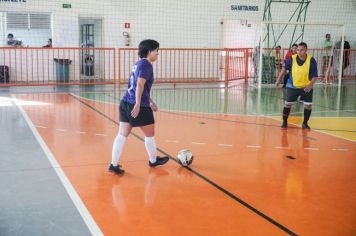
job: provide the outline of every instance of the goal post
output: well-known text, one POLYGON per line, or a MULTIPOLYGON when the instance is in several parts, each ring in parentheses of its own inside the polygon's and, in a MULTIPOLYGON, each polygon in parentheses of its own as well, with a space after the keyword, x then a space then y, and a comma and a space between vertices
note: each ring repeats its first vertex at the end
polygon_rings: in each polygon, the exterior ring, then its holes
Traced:
POLYGON ((285 57, 293 44, 297 44, 304 41, 308 46, 308 54, 312 55, 317 62, 319 79, 318 82, 327 84, 332 83, 340 86, 342 81, 342 75, 343 65, 342 61, 344 50, 344 37, 345 32, 344 25, 340 24, 314 23, 288 22, 261 22, 261 29, 259 32, 258 42, 255 42, 254 54, 255 58, 255 78, 254 82, 259 88, 266 84, 272 84, 274 83, 284 64, 285 57), (326 40, 326 34, 330 34, 330 40, 326 40))

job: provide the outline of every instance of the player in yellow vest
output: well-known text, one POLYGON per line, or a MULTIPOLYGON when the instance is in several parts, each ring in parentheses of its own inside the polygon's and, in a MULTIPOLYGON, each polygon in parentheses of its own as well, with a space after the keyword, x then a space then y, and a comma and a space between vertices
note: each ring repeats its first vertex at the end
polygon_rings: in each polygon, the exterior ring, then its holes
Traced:
POLYGON ((307 44, 303 42, 298 44, 297 50, 297 54, 292 56, 291 58, 287 60, 284 67, 278 77, 276 81, 276 85, 278 88, 282 77, 283 79, 287 70, 291 72, 287 83, 285 97, 285 103, 283 111, 283 119, 282 128, 287 128, 288 126, 287 120, 290 113, 291 107, 293 104, 297 102, 298 97, 301 97, 301 99, 304 103, 304 120, 302 126, 303 129, 311 129, 308 125, 308 121, 310 117, 312 109, 313 90, 313 86, 316 81, 318 76, 317 63, 315 59, 311 55, 307 54, 307 44))

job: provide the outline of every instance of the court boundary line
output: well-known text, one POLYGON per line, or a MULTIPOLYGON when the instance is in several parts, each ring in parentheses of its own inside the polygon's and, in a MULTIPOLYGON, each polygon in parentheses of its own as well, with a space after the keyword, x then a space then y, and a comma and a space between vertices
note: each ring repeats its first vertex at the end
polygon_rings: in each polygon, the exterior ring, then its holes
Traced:
MULTIPOLYGON (((245 122, 233 120, 227 120, 218 118, 210 117, 200 117, 195 115, 191 115, 179 114, 182 112, 178 112, 174 111, 175 112, 168 111, 164 111, 160 110, 159 112, 175 114, 175 115, 186 116, 190 116, 196 118, 208 119, 213 120, 238 123, 244 124, 248 124, 261 126, 276 127, 280 128, 280 126, 279 125, 265 124, 254 123, 249 122, 245 122)), ((338 130, 320 129, 312 129, 312 130, 321 132, 323 130, 337 132, 356 132, 356 130, 338 130)), ((264 115, 260 115, 256 116, 250 115, 253 117, 268 118, 266 119, 270 118, 274 120, 279 121, 278 118, 273 118, 269 116, 264 115)), ((294 123, 295 127, 288 127, 290 128, 294 128, 299 129, 299 125, 294 123)), ((219 114, 222 115, 229 115, 227 114, 219 114)))
MULTIPOLYGON (((159 109, 159 112, 174 113, 189 113, 196 114, 217 115, 227 115, 232 116, 253 117, 265 117, 281 115, 283 113, 281 112, 277 113, 261 114, 262 115, 256 114, 238 114, 230 113, 206 112, 202 112, 183 110, 175 110, 163 109, 159 109)), ((113 105, 119 105, 119 103, 116 103, 104 101, 98 101, 93 99, 80 96, 76 94, 73 95, 80 97, 82 99, 90 101, 113 105)), ((356 111, 356 110, 351 109, 347 109, 349 110, 340 110, 332 111, 334 110, 322 111, 313 111, 313 113, 342 112, 351 112, 356 111)), ((349 116, 333 117, 317 116, 313 116, 313 118, 344 118, 351 119, 356 118, 356 117, 349 116)), ((104 94, 102 95, 118 100, 116 99, 120 99, 115 96, 110 95, 112 94, 107 94, 107 92, 97 92, 102 94, 104 94)), ((350 132, 356 132, 356 130, 329 130, 327 131, 350 132)), ((296 114, 303 114, 304 112, 302 111, 300 112, 292 112, 290 113, 291 115, 296 114)), ((328 130, 326 129, 317 129, 320 130, 328 130)))
MULTIPOLYGON (((260 114, 243 114, 221 113, 199 112, 190 111, 170 110, 165 109, 161 109, 157 112, 171 113, 183 116, 188 116, 190 115, 178 114, 176 113, 192 113, 193 115, 197 114, 216 115, 226 115, 240 117, 254 117, 259 118, 257 117, 271 118, 271 116, 275 116, 283 114, 281 113, 283 112, 278 113, 264 114, 258 115, 260 114)), ((281 126, 254 123, 237 121, 227 120, 222 119, 218 118, 207 117, 203 117, 203 118, 216 120, 223 121, 240 123, 249 124, 253 124, 267 126, 272 126, 279 127, 281 126)), ((318 129, 312 129, 318 131, 319 131, 326 135, 329 133, 326 133, 322 132, 323 130, 327 131, 340 132, 356 132, 356 130, 340 130, 318 129)), ((313 116, 313 118, 356 118, 356 117, 321 117, 317 116, 317 117, 313 116)), ((120 99, 118 98, 109 94, 104 93, 104 96, 107 96, 116 99, 120 99)), ((116 103, 107 102, 103 101, 99 101, 99 102, 109 104, 115 105, 119 105, 116 103)), ((81 97, 82 99, 91 101, 96 102, 98 102, 92 99, 81 97)), ((356 110, 340 110, 336 111, 331 111, 333 112, 345 111, 347 112, 352 111, 356 111, 356 110)), ((293 112, 289 114, 295 114, 302 113, 304 112, 293 112)), ((315 113, 321 112, 331 112, 330 111, 315 111, 315 113)), ((293 128, 299 128, 298 124, 293 123, 296 127, 293 128)), ((193 117, 200 118, 196 116, 195 116, 191 116, 193 117)), ((339 136, 335 136, 333 137, 337 137, 339 136)))
MULTIPOLYGON (((318 132, 323 134, 325 135, 329 135, 335 138, 337 138, 341 139, 355 143, 356 141, 356 140, 352 140, 344 137, 336 136, 336 135, 325 132, 326 131, 334 132, 356 132, 356 131, 339 130, 329 130, 325 129, 321 130, 319 129, 312 129, 312 131, 318 132), (325 130, 324 132, 323 130, 324 130, 325 130)), ((281 121, 276 118, 270 117, 266 117, 277 121, 281 121)), ((297 124, 293 122, 289 122, 292 124, 297 126, 299 124, 297 124)))
MULTIPOLYGON (((295 236, 297 236, 298 235, 284 226, 263 213, 236 196, 217 184, 203 175, 188 166, 184 167, 193 173, 197 176, 204 180, 211 185, 242 205, 269 222, 288 234, 295 236)), ((94 111, 110 121, 119 126, 119 123, 89 104, 88 104, 81 100, 81 98, 74 94, 70 93, 67 93, 80 103, 94 111)), ((161 149, 157 147, 157 150, 163 154, 169 156, 169 158, 178 164, 176 160, 170 155, 161 149)), ((132 135, 141 141, 144 141, 144 139, 138 135, 133 132, 131 132, 132 135)))
POLYGON ((83 202, 61 167, 50 150, 33 124, 31 120, 21 105, 19 105, 16 96, 10 95, 13 97, 15 106, 16 106, 25 120, 27 124, 43 151, 52 168, 48 168, 54 170, 63 186, 73 203, 78 212, 82 218, 89 231, 93 235, 104 235, 98 226, 83 202))
MULTIPOLYGON (((261 124, 248 122, 244 122, 231 120, 226 120, 218 118, 210 117, 200 117, 194 114, 196 114, 227 115, 236 116, 257 117, 255 118, 262 117, 273 120, 277 121, 281 121, 278 119, 268 115, 247 115, 243 114, 213 113, 196 112, 186 111, 169 111, 163 109, 158 111, 164 113, 169 113, 178 115, 183 116, 190 116, 196 118, 200 118, 214 120, 221 121, 238 123, 254 125, 280 128, 280 126, 276 125, 261 124), (191 115, 186 115, 181 113, 194 113, 191 115)), ((356 142, 356 141, 346 138, 338 136, 326 132, 324 131, 337 132, 356 132, 355 130, 338 130, 318 129, 312 129, 312 130, 320 133, 325 135, 329 135, 335 138, 337 138, 353 142, 356 142)), ((117 105, 119 104, 102 101, 97 101, 74 94, 73 95, 87 101, 104 103, 113 105, 117 105)), ((289 129, 293 128, 294 129, 299 129, 299 125, 295 123, 291 123, 296 126, 294 127, 289 127, 289 129)), ((118 98, 108 95, 109 97, 118 99, 118 98)), ((106 96, 105 92, 103 96, 106 96)), ((329 117, 332 118, 337 118, 335 117, 329 117)), ((321 118, 319 117, 314 117, 317 118, 321 118)))

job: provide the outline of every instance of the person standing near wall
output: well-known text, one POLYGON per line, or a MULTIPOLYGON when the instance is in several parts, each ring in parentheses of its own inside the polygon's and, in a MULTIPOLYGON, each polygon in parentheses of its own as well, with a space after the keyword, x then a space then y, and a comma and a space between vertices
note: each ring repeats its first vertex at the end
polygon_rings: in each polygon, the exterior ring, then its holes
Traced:
MULTIPOLYGON (((346 37, 344 37, 344 48, 343 59, 342 64, 343 62, 342 71, 342 76, 344 76, 344 69, 346 69, 350 64, 350 45, 348 41, 346 41, 346 37)), ((336 49, 341 49, 342 37, 335 45, 335 47, 336 49)), ((340 54, 340 51, 338 50, 339 52, 340 54)))
POLYGON ((273 52, 273 55, 275 59, 275 67, 277 71, 277 75, 279 74, 282 69, 283 65, 283 56, 281 52, 281 47, 282 46, 278 45, 273 52))
POLYGON ((323 63, 322 66, 322 76, 324 76, 326 81, 324 82, 328 83, 328 74, 332 65, 333 61, 332 52, 333 45, 333 41, 331 41, 331 36, 328 32, 325 36, 325 40, 323 40, 321 44, 322 52, 323 63))
POLYGON ((9 33, 7 37, 7 45, 9 46, 18 47, 22 46, 22 42, 18 40, 14 39, 14 35, 11 33, 9 33))
POLYGON ((52 38, 49 38, 47 43, 48 44, 42 47, 44 48, 52 48, 52 38))
MULTIPOLYGON (((284 60, 284 64, 286 64, 287 61, 291 58, 292 58, 293 55, 297 54, 297 49, 298 45, 297 44, 293 44, 291 48, 287 53, 284 60)), ((289 77, 290 75, 290 71, 286 71, 286 75, 284 76, 283 83, 283 88, 285 88, 289 77)))

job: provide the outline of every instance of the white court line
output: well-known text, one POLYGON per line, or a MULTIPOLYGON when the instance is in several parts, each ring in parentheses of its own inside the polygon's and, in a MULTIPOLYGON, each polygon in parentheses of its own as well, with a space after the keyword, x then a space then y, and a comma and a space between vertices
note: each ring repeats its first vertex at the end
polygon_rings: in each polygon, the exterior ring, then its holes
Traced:
POLYGON ((218 146, 230 147, 234 146, 231 144, 218 144, 218 146))
POLYGON ((306 150, 313 150, 318 151, 320 149, 318 148, 303 148, 306 150))
POLYGON ((338 148, 336 149, 331 149, 334 151, 349 151, 349 149, 338 148))
MULTIPOLYGON (((223 113, 219 112, 199 112, 187 110, 183 110, 165 109, 161 108, 160 111, 165 112, 187 113, 198 114, 217 115, 221 115, 223 113)), ((235 116, 242 116, 251 117, 249 116, 256 117, 263 117, 272 118, 269 116, 279 116, 283 113, 279 112, 277 113, 263 114, 256 114, 258 113, 252 114, 246 114, 228 113, 224 113, 224 115, 235 116)), ((78 98, 90 101, 98 102, 107 104, 118 105, 118 103, 114 103, 106 101, 100 101, 93 99, 87 98, 73 93, 69 93, 72 95, 78 98)), ((333 112, 352 111, 356 111, 356 110, 339 110, 337 111, 316 111, 313 113, 333 112)), ((305 112, 291 112, 290 115, 297 114, 302 114, 305 112)), ((325 117, 320 117, 312 116, 315 118, 327 118, 325 117)), ((103 95, 106 96, 105 92, 97 92, 100 93, 104 93, 103 95)), ((82 92, 85 93, 93 93, 88 91, 89 92, 82 92)), ((199 117, 194 117, 197 118, 201 118, 199 117)), ((334 118, 336 117, 332 117, 330 118, 334 118)), ((351 117, 349 118, 353 118, 355 117, 351 117)), ((334 136, 337 137, 339 136, 334 136)), ((352 141, 354 140, 349 140, 352 141)))
MULTIPOLYGON (((329 110, 327 111, 313 111, 313 114, 318 113, 330 113, 347 112, 352 112, 356 111, 356 110, 329 110)), ((273 116, 280 115, 283 113, 279 112, 281 113, 272 113, 266 114, 263 116, 273 116)), ((339 118, 337 117, 329 117, 317 116, 313 116, 313 118, 339 118)), ((297 114, 302 114, 305 112, 303 111, 299 112, 291 112, 290 115, 297 114)), ((340 118, 344 118, 346 117, 342 117, 340 118)), ((352 118, 354 118, 353 116, 352 118)))
POLYGON ((279 149, 290 149, 292 148, 288 147, 277 146, 274 148, 279 149))
POLYGON ((196 142, 192 142, 192 144, 199 145, 205 145, 207 143, 196 142))
POLYGON ((37 128, 41 128, 46 129, 48 127, 37 125, 33 125, 37 128))
MULTIPOLYGON (((162 108, 162 109, 158 110, 163 112, 178 113, 186 113, 208 115, 226 115, 238 117, 244 116, 251 117, 249 116, 255 117, 260 115, 254 114, 240 114, 230 113, 212 112, 199 112, 187 110, 183 110, 167 109, 162 108)), ((194 116, 192 117, 195 118, 200 118, 202 117, 194 116)), ((282 114, 280 113, 276 113, 276 115, 278 114, 282 114)))
POLYGON ((64 129, 55 129, 58 131, 62 132, 66 132, 68 130, 64 129))
POLYGON ((77 134, 86 134, 88 132, 80 131, 76 131, 77 134))
MULTIPOLYGON (((315 130, 314 131, 327 135, 332 136, 333 136, 333 137, 349 141, 354 142, 356 142, 356 141, 351 139, 336 135, 329 133, 327 131, 315 130)), ((337 131, 329 131, 330 132, 339 132, 337 131)))
MULTIPOLYGON (((34 126, 32 122, 23 109, 16 100, 14 102, 17 107, 34 135, 44 152, 49 162, 61 181, 69 196, 73 202, 78 211, 82 217, 92 235, 104 235, 100 229, 87 209, 67 177, 48 147, 34 126)), ((15 99, 16 97, 13 95, 11 96, 15 99)))
POLYGON ((249 148, 261 148, 261 146, 251 145, 246 146, 249 148))
POLYGON ((165 140, 165 142, 170 143, 178 143, 180 141, 176 140, 165 140))
POLYGON ((104 134, 94 134, 97 136, 101 136, 106 137, 108 135, 104 134))
MULTIPOLYGON (((333 137, 345 140, 353 142, 356 142, 355 140, 350 139, 340 136, 335 135, 324 131, 312 129, 312 131, 318 132, 324 134, 324 135, 328 135, 333 137)), ((266 118, 269 118, 277 121, 281 121, 280 120, 274 117, 269 116, 271 117, 266 116, 266 118)), ((296 125, 298 128, 299 124, 297 123, 290 123, 296 125)))

